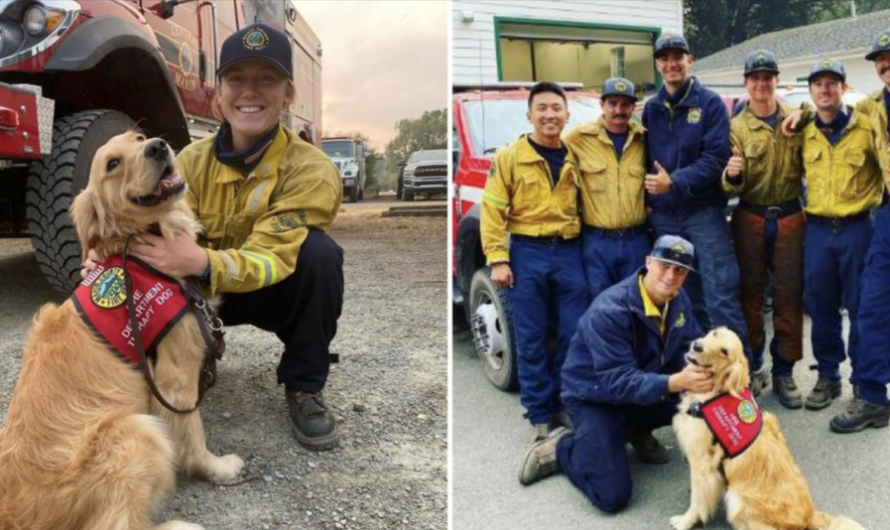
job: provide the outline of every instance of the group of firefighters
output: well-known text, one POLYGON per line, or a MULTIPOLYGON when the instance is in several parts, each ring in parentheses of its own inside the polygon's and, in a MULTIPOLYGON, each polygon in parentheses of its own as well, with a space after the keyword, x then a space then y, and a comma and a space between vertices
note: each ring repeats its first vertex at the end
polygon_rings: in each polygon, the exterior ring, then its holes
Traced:
POLYGON ((684 37, 665 33, 654 44, 654 62, 665 83, 645 105, 640 125, 631 119, 639 96, 632 82, 618 77, 606 80, 601 94, 602 116, 562 136, 569 115, 565 93, 556 83, 540 82, 529 91, 528 118, 535 130, 496 153, 481 204, 483 247, 494 284, 509 289, 522 401, 536 438, 524 460, 519 480, 527 485, 561 470, 600 510, 619 512, 631 498, 631 482, 625 444, 631 443, 640 461, 666 463, 670 454, 651 432, 669 423, 681 391, 708 392, 714 383, 706 372, 683 361, 690 343, 711 327, 726 326, 744 343, 755 397, 770 385, 783 407, 823 410, 841 395, 840 363, 849 355, 854 399, 829 422, 833 432, 848 433, 890 424, 890 335, 890 211, 884 182, 890 182, 890 28, 876 38, 865 59, 872 61, 884 88, 850 108, 843 103, 847 77, 840 61, 824 58, 813 65, 807 81, 814 106, 791 107, 775 94, 780 71, 776 55, 764 49, 747 55, 743 69, 748 102, 732 120, 722 99, 691 76, 692 53, 684 37), (811 340, 819 379, 804 398, 794 379, 793 368, 803 355, 803 311, 812 319, 811 340), (771 375, 765 367, 764 306, 772 299, 771 375), (728 196, 740 198, 729 224, 724 216, 728 196), (548 330, 556 322, 557 348, 548 354, 548 330), (849 338, 845 346, 842 334, 842 310, 849 317, 849 338))

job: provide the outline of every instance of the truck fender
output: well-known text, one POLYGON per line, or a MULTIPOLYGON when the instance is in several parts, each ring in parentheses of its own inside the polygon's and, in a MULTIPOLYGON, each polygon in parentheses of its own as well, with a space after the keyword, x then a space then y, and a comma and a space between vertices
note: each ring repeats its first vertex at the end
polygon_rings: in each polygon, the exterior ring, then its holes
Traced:
POLYGON ((181 148, 189 142, 188 129, 184 107, 164 59, 155 43, 142 31, 131 22, 114 17, 98 17, 86 21, 75 29, 57 48, 44 69, 49 71, 85 72, 95 67, 110 54, 122 50, 136 50, 145 54, 149 61, 156 63, 167 101, 158 101, 155 106, 162 114, 168 123, 171 119, 174 123, 167 124, 174 130, 156 131, 160 133, 167 133, 174 147, 181 148), (173 116, 174 107, 179 115, 173 116))
POLYGON ((485 258, 482 250, 480 225, 481 217, 481 204, 475 204, 461 219, 458 225, 454 259, 458 265, 459 285, 460 289, 465 295, 469 293, 470 283, 476 270, 485 264, 485 258))

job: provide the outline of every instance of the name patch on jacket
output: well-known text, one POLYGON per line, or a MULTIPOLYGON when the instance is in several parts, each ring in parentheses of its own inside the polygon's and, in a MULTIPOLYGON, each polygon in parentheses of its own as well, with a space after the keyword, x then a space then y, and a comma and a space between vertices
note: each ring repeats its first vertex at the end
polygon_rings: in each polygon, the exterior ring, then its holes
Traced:
POLYGON ((702 417, 729 458, 734 458, 746 450, 757 438, 761 432, 763 420, 762 413, 749 389, 745 389, 737 398, 728 393, 716 397, 700 405, 699 411, 689 411, 692 415, 702 417))
MULTIPOLYGON (((139 357, 136 351, 134 335, 127 310, 126 286, 122 260, 119 256, 115 256, 100 265, 83 280, 75 290, 72 299, 83 320, 107 342, 125 359, 139 365, 139 357)), ((128 256, 128 273, 132 281, 132 291, 137 323, 146 353, 151 352, 188 310, 188 303, 182 291, 181 285, 174 279, 154 269, 136 258, 128 256)))

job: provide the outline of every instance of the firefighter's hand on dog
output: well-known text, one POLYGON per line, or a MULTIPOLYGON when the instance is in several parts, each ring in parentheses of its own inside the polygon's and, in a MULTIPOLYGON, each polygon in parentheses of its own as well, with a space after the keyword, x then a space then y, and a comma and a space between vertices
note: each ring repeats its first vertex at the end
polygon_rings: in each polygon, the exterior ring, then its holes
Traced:
POLYGON ((726 175, 732 178, 737 178, 744 169, 745 163, 740 150, 734 146, 732 148, 732 155, 729 159, 726 168, 726 175))
POLYGON ((176 231, 171 239, 146 233, 139 236, 132 241, 129 248, 130 253, 146 262, 151 266, 164 273, 175 278, 181 278, 189 276, 200 276, 210 263, 206 251, 196 243, 194 239, 184 232, 176 231))
POLYGON ((96 251, 92 249, 89 249, 87 258, 83 262, 83 267, 80 272, 82 278, 86 278, 89 273, 93 271, 97 268, 98 264, 101 260, 96 251))
POLYGON ((514 281, 511 267, 510 267, 509 263, 504 262, 500 263, 492 264, 491 269, 491 278, 495 286, 505 288, 512 288, 514 281))
POLYGON ((712 390, 714 383, 712 375, 706 372, 699 367, 689 363, 683 370, 670 376, 668 381, 669 393, 676 393, 686 391, 696 393, 704 393, 712 390))
POLYGON ((659 195, 664 194, 670 191, 671 183, 671 179, 669 173, 661 165, 658 161, 654 161, 654 165, 657 172, 656 174, 647 174, 645 178, 645 187, 648 192, 653 195, 659 195))

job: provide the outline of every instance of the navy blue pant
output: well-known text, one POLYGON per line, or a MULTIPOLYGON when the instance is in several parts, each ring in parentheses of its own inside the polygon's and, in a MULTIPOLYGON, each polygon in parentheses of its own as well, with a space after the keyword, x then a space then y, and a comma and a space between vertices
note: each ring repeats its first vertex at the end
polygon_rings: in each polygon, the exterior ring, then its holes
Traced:
POLYGON ((251 324, 261 329, 275 333, 284 344, 284 351, 277 370, 279 384, 284 384, 290 390, 317 392, 324 388, 329 371, 331 360, 329 346, 337 331, 337 321, 342 311, 344 287, 343 264, 343 250, 326 234, 317 230, 310 230, 307 238, 301 247, 295 272, 280 282, 253 292, 224 294, 220 314, 225 326, 251 324))
POLYGON ((757 370, 762 366, 763 358, 755 359, 751 350, 748 332, 740 300, 740 275, 730 231, 722 207, 708 206, 688 212, 680 210, 665 212, 652 211, 650 221, 657 235, 679 235, 692 243, 695 251, 697 273, 690 274, 684 285, 693 305, 693 312, 700 326, 704 331, 713 327, 725 326, 735 332, 741 340, 752 371, 757 370))
POLYGON ((578 321, 588 306, 587 287, 582 265, 580 242, 553 244, 513 240, 510 249, 510 263, 514 278, 514 287, 507 292, 511 306, 518 359, 518 373, 522 405, 526 408, 529 421, 533 424, 549 424, 550 414, 563 409, 559 399, 560 389, 560 372, 567 353, 569 342, 576 329, 578 321), (548 355, 548 326, 551 320, 551 309, 556 312, 557 346, 552 359, 548 355))
POLYGON ((635 230, 622 237, 611 236, 608 232, 595 229, 585 228, 582 238, 583 256, 584 267, 589 291, 589 297, 592 302, 601 292, 633 274, 641 267, 645 265, 645 258, 648 254, 651 247, 648 235, 644 232, 635 230))
POLYGON ((854 367, 857 359, 859 336, 857 321, 860 304, 860 280, 865 264, 865 256, 872 236, 872 225, 867 215, 861 215, 855 219, 832 223, 824 218, 808 217, 804 241, 804 263, 805 309, 812 319, 811 340, 813 352, 818 364, 819 375, 834 380, 840 380, 839 365, 845 358, 845 349, 842 334, 842 318, 839 311, 843 307, 847 309, 850 327, 847 351, 854 367))
POLYGON ((632 483, 626 445, 628 432, 649 432, 659 427, 669 425, 677 409, 677 402, 672 400, 653 406, 613 405, 567 400, 565 404, 574 426, 573 433, 562 438, 557 445, 557 457, 560 468, 577 488, 596 506, 605 512, 614 513, 620 511, 628 504, 632 491, 632 483))
POLYGON ((868 402, 884 405, 888 404, 886 385, 890 382, 890 205, 884 205, 878 211, 874 220, 874 233, 866 257, 865 268, 861 277, 861 293, 857 323, 859 335, 858 353, 853 363, 851 383, 859 388, 859 396, 868 402))

